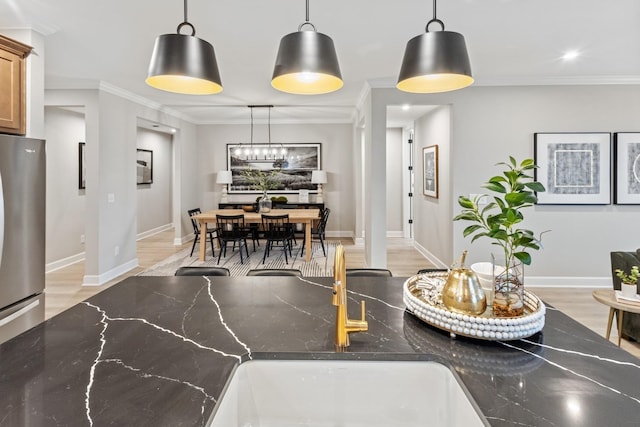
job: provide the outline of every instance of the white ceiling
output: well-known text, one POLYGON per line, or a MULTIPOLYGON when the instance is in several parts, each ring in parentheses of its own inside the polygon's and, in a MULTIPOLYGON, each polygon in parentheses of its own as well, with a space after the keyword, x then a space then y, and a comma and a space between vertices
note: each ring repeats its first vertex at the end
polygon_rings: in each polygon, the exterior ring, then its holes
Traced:
MULTIPOLYGON (((376 87, 394 87, 406 42, 423 31, 432 14, 432 2, 423 0, 310 0, 310 20, 318 30, 332 37, 335 43, 344 81, 344 88, 331 94, 312 96, 284 94, 269 86, 280 37, 296 30, 305 17, 305 0, 189 0, 188 20, 196 27, 196 35, 214 44, 224 89, 220 95, 192 96, 167 93, 146 86, 144 82, 152 48, 157 35, 174 32, 183 18, 183 0, 120 0, 98 1, 76 0, 0 0, 0 29, 32 28, 46 35, 45 83, 46 89, 95 88, 102 83, 119 88, 183 114, 196 123, 246 123, 249 119, 248 104, 273 104, 272 122, 350 122, 367 84, 376 87)), ((640 0, 440 0, 436 15, 444 22, 447 30, 460 32, 465 36, 477 85, 640 83, 640 0), (571 63, 560 59, 567 50, 577 50, 581 55, 571 63)), ((429 104, 429 95, 424 95, 424 104, 429 104)))

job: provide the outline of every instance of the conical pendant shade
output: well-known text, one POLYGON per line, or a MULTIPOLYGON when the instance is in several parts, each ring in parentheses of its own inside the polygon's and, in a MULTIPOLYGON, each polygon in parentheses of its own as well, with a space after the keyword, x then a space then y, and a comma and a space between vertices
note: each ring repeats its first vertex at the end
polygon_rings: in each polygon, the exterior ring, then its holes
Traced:
POLYGON ((333 40, 327 35, 313 31, 298 31, 284 36, 281 40, 271 83, 274 88, 284 92, 296 94, 321 94, 336 91, 342 87, 343 83, 333 40))
POLYGON ((223 90, 213 46, 206 41, 192 35, 174 34, 165 34, 157 37, 150 62, 146 83, 155 88, 175 93, 190 94, 216 94, 223 90))
POLYGON ((471 68, 464 38, 459 32, 443 31, 427 32, 411 39, 407 44, 397 85, 398 90, 416 93, 434 93, 450 91, 463 88, 472 84, 474 80, 471 73, 471 68))

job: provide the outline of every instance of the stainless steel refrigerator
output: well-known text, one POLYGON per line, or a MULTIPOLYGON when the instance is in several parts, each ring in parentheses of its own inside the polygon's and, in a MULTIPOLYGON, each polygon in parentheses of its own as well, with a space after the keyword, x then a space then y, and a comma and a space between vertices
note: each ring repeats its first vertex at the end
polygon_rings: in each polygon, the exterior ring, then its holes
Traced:
POLYGON ((23 332, 44 320, 45 250, 45 179, 46 175, 45 148, 45 141, 41 140, 8 135, 0 135, 0 343, 5 341, 23 332))

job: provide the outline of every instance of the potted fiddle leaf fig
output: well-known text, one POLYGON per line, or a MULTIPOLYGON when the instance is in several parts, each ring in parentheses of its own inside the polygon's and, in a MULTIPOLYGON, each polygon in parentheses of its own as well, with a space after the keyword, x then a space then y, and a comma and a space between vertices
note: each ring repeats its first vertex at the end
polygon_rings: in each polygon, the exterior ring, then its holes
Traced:
POLYGON ((494 263, 494 286, 493 311, 495 316, 502 317, 520 316, 524 311, 524 303, 523 264, 530 265, 531 257, 529 250, 540 250, 540 238, 536 238, 533 231, 519 227, 524 218, 522 210, 532 206, 537 202, 536 192, 544 192, 545 188, 541 183, 536 181, 530 173, 537 167, 532 159, 525 159, 519 163, 511 155, 508 162, 497 163, 505 167, 501 175, 494 176, 481 186, 495 193, 485 206, 479 202, 489 195, 482 194, 472 199, 462 196, 457 199, 462 211, 453 219, 473 222, 463 230, 464 237, 472 236, 472 241, 485 237, 493 240, 492 244, 501 248, 501 265, 494 263))

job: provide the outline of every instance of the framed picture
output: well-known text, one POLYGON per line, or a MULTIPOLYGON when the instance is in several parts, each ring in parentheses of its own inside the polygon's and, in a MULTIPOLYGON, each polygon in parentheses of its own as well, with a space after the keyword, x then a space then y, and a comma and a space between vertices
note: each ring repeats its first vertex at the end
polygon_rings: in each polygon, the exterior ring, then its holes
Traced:
POLYGON ((86 189, 86 172, 85 149, 85 142, 79 142, 78 147, 78 189, 86 189))
POLYGON ((438 198, 438 145, 423 147, 423 195, 431 197, 438 198))
POLYGON ((278 188, 269 191, 276 193, 292 193, 299 194, 299 190, 307 190, 311 193, 317 193, 317 184, 311 184, 312 171, 321 169, 321 143, 276 144, 272 143, 272 148, 276 147, 276 155, 268 155, 268 146, 264 144, 254 144, 252 154, 249 144, 227 144, 227 165, 232 174, 232 184, 228 184, 228 193, 242 194, 261 193, 253 187, 243 172, 250 169, 271 172, 278 188))
POLYGON ((614 178, 614 204, 640 204, 640 133, 614 133, 614 163, 615 167, 614 178))
POLYGON ((535 178, 545 186, 546 191, 538 194, 538 204, 611 204, 611 133, 534 133, 534 159, 539 168, 535 170, 535 178))
POLYGON ((153 184, 153 151, 149 150, 141 149, 137 149, 136 167, 137 185, 149 184, 153 184))

